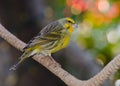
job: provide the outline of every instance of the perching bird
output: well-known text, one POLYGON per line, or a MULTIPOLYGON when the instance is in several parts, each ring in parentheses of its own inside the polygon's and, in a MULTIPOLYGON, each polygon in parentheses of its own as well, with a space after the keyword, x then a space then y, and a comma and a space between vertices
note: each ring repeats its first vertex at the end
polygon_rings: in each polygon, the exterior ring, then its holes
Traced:
POLYGON ((35 36, 32 40, 31 39, 28 43, 24 48, 23 50, 24 52, 22 56, 20 57, 20 61, 15 65, 14 65, 9 69, 11 70, 15 70, 18 64, 19 64, 23 61, 29 57, 40 53, 46 56, 51 56, 51 53, 53 53, 60 50, 64 48, 68 45, 69 42, 74 28, 75 22, 73 19, 69 18, 63 18, 61 19, 60 19, 51 23, 46 26, 39 32, 37 36, 35 36))

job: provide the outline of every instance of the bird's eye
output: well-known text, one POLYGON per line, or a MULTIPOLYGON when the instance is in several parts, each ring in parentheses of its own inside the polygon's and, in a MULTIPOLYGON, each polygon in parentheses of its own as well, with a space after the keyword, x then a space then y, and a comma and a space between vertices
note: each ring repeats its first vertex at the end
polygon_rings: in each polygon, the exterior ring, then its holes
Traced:
POLYGON ((70 24, 75 24, 75 21, 69 18, 66 18, 66 22, 70 24))
POLYGON ((70 21, 68 21, 68 23, 73 23, 70 21))

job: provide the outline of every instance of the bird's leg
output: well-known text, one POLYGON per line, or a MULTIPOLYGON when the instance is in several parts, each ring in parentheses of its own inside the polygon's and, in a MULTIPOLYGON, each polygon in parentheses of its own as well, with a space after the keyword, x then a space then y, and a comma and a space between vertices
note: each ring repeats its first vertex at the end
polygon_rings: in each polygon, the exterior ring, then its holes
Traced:
POLYGON ((55 61, 51 55, 52 54, 48 51, 50 50, 45 50, 40 53, 44 56, 49 56, 52 62, 57 65, 61 67, 61 65, 55 61))
POLYGON ((55 63, 56 63, 56 62, 51 55, 50 51, 48 50, 44 50, 43 52, 42 50, 42 55, 45 56, 49 56, 51 60, 55 63))

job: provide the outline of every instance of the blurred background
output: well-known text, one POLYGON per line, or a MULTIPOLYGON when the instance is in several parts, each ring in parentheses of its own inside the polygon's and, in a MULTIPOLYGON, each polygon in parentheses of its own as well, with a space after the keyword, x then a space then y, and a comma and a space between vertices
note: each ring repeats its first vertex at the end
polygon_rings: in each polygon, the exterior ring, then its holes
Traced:
MULTIPOLYGON (((82 80, 86 80, 97 74, 103 67, 113 59, 113 57, 120 53, 120 17, 120 1, 118 0, 51 0, 0 0, 0 23, 6 27, 9 31, 18 37, 18 38, 27 43, 30 39, 38 33, 44 26, 53 21, 64 17, 70 17, 72 18, 78 23, 79 27, 75 29, 73 34, 72 39, 68 47, 54 54, 53 55, 54 59, 61 64, 62 68, 64 69, 76 77, 82 80)), ((10 45, 5 41, 1 38, 0 39, 0 86, 66 86, 65 83, 58 78, 41 65, 39 64, 31 58, 27 59, 26 61, 22 63, 16 71, 9 71, 9 69, 12 65, 18 61, 18 59, 22 53, 10 45)), ((118 72, 110 76, 110 78, 104 82, 105 83, 101 86, 113 86, 117 82, 115 81, 120 81, 120 71, 118 71, 118 72)))

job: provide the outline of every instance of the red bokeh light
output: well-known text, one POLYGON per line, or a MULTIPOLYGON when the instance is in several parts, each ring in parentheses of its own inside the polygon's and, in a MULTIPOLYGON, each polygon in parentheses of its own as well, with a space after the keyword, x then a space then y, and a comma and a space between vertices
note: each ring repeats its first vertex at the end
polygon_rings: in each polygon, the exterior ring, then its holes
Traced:
POLYGON ((88 8, 88 2, 87 2, 84 0, 66 0, 67 5, 79 11, 86 11, 88 8))
POLYGON ((117 5, 118 4, 113 4, 111 7, 109 12, 107 13, 108 17, 113 18, 117 17, 119 14, 119 9, 117 5))

